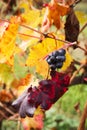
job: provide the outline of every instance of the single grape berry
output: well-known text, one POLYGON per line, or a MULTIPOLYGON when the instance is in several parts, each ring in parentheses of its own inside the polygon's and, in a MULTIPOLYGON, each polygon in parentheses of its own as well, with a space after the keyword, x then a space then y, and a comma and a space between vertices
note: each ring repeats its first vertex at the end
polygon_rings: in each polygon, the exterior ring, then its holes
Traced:
POLYGON ((53 71, 54 70, 56 69, 56 65, 55 64, 51 64, 50 67, 53 71))
POLYGON ((55 70, 57 68, 61 68, 63 66, 63 62, 66 60, 65 53, 66 55, 66 51, 64 49, 60 49, 58 50, 53 52, 48 56, 46 60, 49 65, 51 69, 51 70, 55 70))
POLYGON ((50 57, 51 63, 55 63, 55 59, 56 61, 55 56, 51 55, 53 56, 50 57))
POLYGON ((55 57, 59 55, 59 52, 58 51, 54 51, 53 53, 52 51, 52 55, 56 56, 55 57))
POLYGON ((64 57, 66 56, 57 56, 56 59, 57 61, 61 61, 64 62, 66 58, 64 57))
POLYGON ((61 68, 63 65, 63 63, 61 62, 56 64, 56 68, 61 68))
POLYGON ((51 63, 51 59, 49 58, 48 57, 47 61, 50 66, 51 63))
POLYGON ((59 51, 58 49, 59 55, 64 56, 66 52, 65 49, 60 49, 59 51))

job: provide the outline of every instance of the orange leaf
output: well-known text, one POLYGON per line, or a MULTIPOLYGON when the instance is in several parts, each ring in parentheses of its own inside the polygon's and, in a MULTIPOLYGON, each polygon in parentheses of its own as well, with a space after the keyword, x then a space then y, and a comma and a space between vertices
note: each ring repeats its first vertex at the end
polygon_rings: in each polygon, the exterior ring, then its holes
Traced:
POLYGON ((61 27, 62 23, 60 17, 66 15, 67 14, 69 10, 69 6, 67 5, 61 4, 54 1, 51 1, 48 6, 46 10, 46 11, 42 25, 42 30, 43 32, 47 31, 52 24, 53 24, 59 29, 61 27))
POLYGON ((41 130, 43 127, 43 114, 39 113, 41 114, 36 115, 32 118, 27 117, 24 119, 22 119, 22 122, 24 130, 30 130, 32 128, 36 129, 40 129, 41 130))
POLYGON ((12 100, 13 97, 9 91, 5 90, 1 90, 0 93, 0 101, 4 102, 8 102, 12 100))
MULTIPOLYGON (((25 78, 21 78, 20 80, 15 79, 12 83, 11 85, 17 89, 19 89, 20 92, 22 87, 20 86, 24 86, 29 84, 31 80, 32 75, 31 74, 27 74, 25 78)), ((24 87, 24 89, 25 89, 25 88, 24 87)))

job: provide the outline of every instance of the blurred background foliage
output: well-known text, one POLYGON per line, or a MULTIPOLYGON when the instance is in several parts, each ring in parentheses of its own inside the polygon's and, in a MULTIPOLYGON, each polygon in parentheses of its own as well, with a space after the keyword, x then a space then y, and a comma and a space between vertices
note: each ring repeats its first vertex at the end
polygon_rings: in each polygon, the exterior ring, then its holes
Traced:
POLYGON ((87 85, 75 85, 77 86, 72 86, 70 87, 68 92, 64 94, 64 96, 57 101, 57 102, 50 110, 46 112, 46 116, 44 126, 44 130, 51 130, 51 129, 53 130, 52 128, 54 128, 54 130, 72 130, 77 130, 77 126, 79 125, 79 121, 81 116, 81 114, 84 108, 84 105, 87 99, 87 85))
MULTIPOLYGON (((70 86, 69 91, 61 98, 57 102, 50 110, 46 112, 44 120, 44 126, 43 130, 76 130, 78 125, 79 125, 79 121, 81 116, 82 110, 83 112, 84 105, 87 99, 87 85, 73 85, 75 86, 70 86)), ((10 17, 10 15, 14 15, 18 14, 20 10, 19 11, 18 4, 21 1, 25 2, 23 1, 25 0, 1 0, 0 3, 0 16, 1 18, 10 17)), ((83 23, 87 22, 87 0, 82 0, 82 2, 75 7, 77 15, 83 26, 83 23)), ((1 130, 16 130, 16 127, 18 130, 18 122, 16 121, 10 121, 6 120, 4 121, 3 121, 1 130)), ((28 0, 28 2, 32 2, 34 7, 38 9, 42 9, 43 3, 46 3, 50 1, 51 0, 28 0)), ((83 39, 83 43, 85 41, 87 42, 86 38, 87 36, 87 28, 82 32, 81 39, 83 39)), ((20 130, 23 130, 22 126, 21 124, 20 130)), ((21 11, 23 11, 22 9, 21 11)), ((37 130, 39 130, 38 128, 37 130)), ((87 130, 87 127, 86 128, 87 130)))

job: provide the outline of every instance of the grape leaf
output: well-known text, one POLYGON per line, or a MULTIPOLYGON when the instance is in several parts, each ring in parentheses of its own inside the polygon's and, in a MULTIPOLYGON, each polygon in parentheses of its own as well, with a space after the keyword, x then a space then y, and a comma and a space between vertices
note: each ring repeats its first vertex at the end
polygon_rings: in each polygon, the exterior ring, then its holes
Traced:
POLYGON ((0 64, 0 82, 4 83, 9 87, 12 82, 14 79, 13 73, 12 72, 11 67, 6 64, 2 63, 4 64, 0 64))
POLYGON ((63 16, 67 14, 69 10, 69 6, 67 5, 61 4, 56 1, 51 1, 47 7, 46 12, 44 16, 43 22, 42 25, 42 30, 43 32, 47 31, 52 24, 54 24, 57 28, 58 30, 62 25, 61 16, 63 16))
POLYGON ((80 29, 79 22, 75 14, 73 9, 71 7, 71 9, 66 19, 65 28, 65 40, 66 40, 70 42, 74 42, 78 40, 79 31, 80 29))
POLYGON ((9 91, 5 90, 1 90, 0 93, 0 101, 3 102, 7 102, 11 101, 13 97, 11 93, 9 91))
POLYGON ((66 52, 66 61, 64 63, 62 68, 60 69, 63 71, 65 71, 69 66, 73 60, 72 56, 68 53, 70 52, 66 52))
POLYGON ((7 62, 7 63, 12 65, 13 63, 12 64, 13 60, 12 62, 13 58, 13 55, 21 50, 20 48, 19 50, 19 48, 15 43, 17 33, 19 25, 19 21, 18 23, 17 18, 13 17, 10 19, 10 22, 7 29, 5 31, 3 35, 0 40, 0 53, 1 51, 0 56, 0 62, 2 63, 7 62), (16 24, 15 22, 16 20, 16 24))
POLYGON ((87 14, 86 13, 82 11, 77 11, 76 9, 75 13, 80 23, 80 26, 84 25, 87 21, 87 14))
POLYGON ((29 9, 29 4, 27 2, 25 3, 26 2, 22 3, 19 5, 20 10, 22 7, 24 9, 24 13, 21 14, 21 16, 24 22, 30 26, 34 28, 38 26, 41 22, 43 17, 43 9, 41 10, 35 9, 31 9, 31 6, 29 9))
POLYGON ((28 68, 29 67, 25 66, 24 62, 25 64, 25 58, 20 56, 21 55, 16 54, 14 57, 14 74, 17 79, 24 78, 28 73, 28 68))
MULTIPOLYGON (((43 127, 43 118, 44 118, 42 113, 39 112, 37 116, 36 114, 33 118, 26 117, 25 119, 22 119, 23 128, 27 128, 25 129, 28 130, 32 128, 37 129, 42 129, 43 127)), ((39 109, 39 111, 40 111, 40 110, 39 109)))

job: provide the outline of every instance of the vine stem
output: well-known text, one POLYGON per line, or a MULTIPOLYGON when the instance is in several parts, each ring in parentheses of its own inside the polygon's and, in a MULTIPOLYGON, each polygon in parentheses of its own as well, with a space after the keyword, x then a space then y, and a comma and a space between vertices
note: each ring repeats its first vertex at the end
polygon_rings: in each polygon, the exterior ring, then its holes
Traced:
POLYGON ((70 42, 60 39, 55 37, 49 36, 50 33, 46 34, 43 34, 45 38, 49 38, 60 41, 61 42, 63 42, 69 44, 70 42))
MULTIPOLYGON (((87 53, 87 50, 84 48, 78 45, 75 44, 78 42, 72 42, 72 43, 67 41, 56 38, 55 39, 56 40, 66 43, 65 47, 66 45, 69 47, 75 45, 82 50, 87 53), (69 45, 70 46, 68 46, 68 45, 69 45)), ((48 38, 54 39, 53 37, 48 36, 48 38)))
POLYGON ((0 107, 1 105, 2 109, 4 109, 11 114, 14 115, 14 112, 12 111, 3 104, 2 103, 1 101, 0 103, 0 107))
POLYGON ((76 0, 75 5, 82 1, 83 0, 76 0))
POLYGON ((0 110, 0 115, 2 115, 2 117, 6 118, 4 119, 8 119, 8 118, 3 111, 0 110))
MULTIPOLYGON (((36 32, 44 36, 44 38, 49 38, 60 41, 61 42, 63 42, 69 44, 69 46, 72 46, 76 44, 76 42, 71 43, 67 41, 57 38, 50 36, 47 34, 45 34, 35 29, 33 29, 33 28, 26 25, 19 24, 19 25, 31 30, 36 32)), ((36 38, 40 40, 41 40, 41 38, 36 36, 29 35, 21 33, 17 33, 19 34, 31 37, 36 38)), ((77 47, 86 52, 87 54, 87 50, 83 48, 82 47, 77 45, 77 47)), ((87 26, 86 23, 80 31, 80 32, 84 31, 82 30, 87 26)), ((0 19, 2 21, 10 23, 10 21, 6 20, 0 19)))
POLYGON ((13 120, 18 121, 19 119, 19 114, 17 113, 11 116, 6 120, 10 121, 8 120, 13 120))
POLYGON ((78 45, 77 46, 77 47, 87 53, 87 50, 84 48, 78 45))
POLYGON ((75 7, 78 3, 82 1, 83 0, 75 0, 73 4, 70 5, 70 7, 75 7))
POLYGON ((87 22, 86 22, 81 29, 79 33, 80 34, 87 26, 87 22))
POLYGON ((40 40, 40 37, 35 36, 22 33, 20 33, 18 32, 19 35, 23 35, 29 37, 36 38, 40 40))
MULTIPOLYGON (((60 38, 56 38, 49 36, 47 35, 49 34, 45 34, 37 30, 33 29, 33 28, 26 25, 24 25, 20 24, 20 26, 24 27, 33 31, 39 33, 45 37, 43 38, 49 38, 57 40, 62 42, 70 44, 69 43, 69 42, 64 40, 58 39, 60 38)), ((12 23, 10 21, 1 19, 0 20, 5 22, 12 23)), ((20 35, 31 36, 29 35, 20 33, 22 34, 20 35)), ((33 37, 33 36, 32 35, 32 37, 33 37)))
MULTIPOLYGON (((21 24, 18 24, 21 26, 31 30, 38 33, 42 35, 45 35, 43 33, 29 26, 21 24)), ((1 21, 11 23, 9 20, 0 19, 1 21)))
MULTIPOLYGON (((75 45, 77 43, 75 42, 67 44, 66 43, 63 47, 59 48, 58 49, 58 50, 63 48, 66 49, 71 46, 75 45)), ((47 58, 49 56, 47 55, 41 59, 39 60, 42 60, 43 58, 43 60, 47 58)), ((51 51, 50 53, 52 53, 51 51)))
POLYGON ((20 24, 20 26, 24 27, 33 31, 38 33, 42 35, 45 35, 43 33, 31 27, 26 25, 20 24))
POLYGON ((20 130, 21 127, 20 116, 18 122, 17 126, 17 130, 20 130))
POLYGON ((84 111, 83 109, 82 115, 80 121, 80 123, 77 130, 85 130, 85 124, 87 116, 87 101, 84 107, 84 111))
POLYGON ((79 72, 84 66, 83 64, 82 64, 77 71, 75 71, 70 79, 70 83, 71 83, 79 72))

